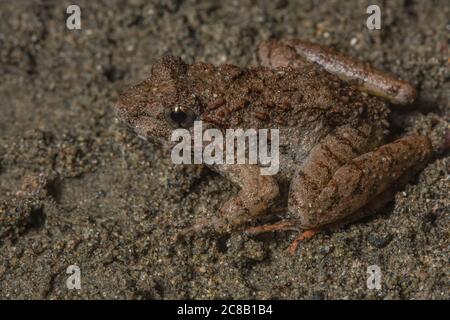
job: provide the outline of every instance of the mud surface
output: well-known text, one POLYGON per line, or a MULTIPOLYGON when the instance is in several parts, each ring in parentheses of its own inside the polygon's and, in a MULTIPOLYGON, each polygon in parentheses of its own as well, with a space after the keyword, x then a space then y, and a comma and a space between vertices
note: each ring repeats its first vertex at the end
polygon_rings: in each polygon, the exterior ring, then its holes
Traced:
POLYGON ((82 11, 82 30, 69 31, 65 25, 67 1, 0 1, 0 298, 85 298, 216 299, 220 298, 305 299, 359 298, 370 299, 435 299, 450 298, 449 257, 450 155, 440 150, 450 118, 449 26, 450 8, 448 1, 381 1, 382 30, 370 31, 365 28, 367 1, 325 1, 316 6, 313 1, 227 1, 225 5, 210 1, 164 1, 160 3, 133 1, 77 1, 82 11), (238 190, 215 173, 201 167, 174 165, 163 151, 138 139, 115 120, 112 107, 120 91, 146 77, 154 61, 165 52, 179 55, 188 62, 201 60, 218 64, 226 62, 244 66, 251 64, 256 43, 269 37, 284 38, 300 37, 332 46, 410 81, 419 89, 419 100, 413 106, 398 108, 392 115, 393 137, 414 131, 428 134, 437 150, 434 158, 412 183, 396 194, 395 202, 376 216, 333 233, 325 233, 303 243, 293 258, 285 250, 296 234, 288 232, 249 238, 240 233, 228 235, 199 234, 183 243, 174 244, 171 238, 180 228, 191 225, 195 218, 216 214, 221 203, 238 190), (366 285, 367 267, 376 264, 382 269, 382 290, 369 290, 366 285), (70 264, 81 267, 81 290, 68 290, 66 269, 70 264))

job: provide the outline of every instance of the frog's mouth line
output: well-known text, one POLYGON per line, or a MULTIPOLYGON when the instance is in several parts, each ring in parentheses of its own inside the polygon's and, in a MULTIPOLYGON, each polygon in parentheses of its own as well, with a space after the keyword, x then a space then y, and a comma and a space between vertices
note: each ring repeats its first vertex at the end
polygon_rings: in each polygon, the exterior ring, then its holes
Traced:
POLYGON ((139 130, 136 130, 135 126, 128 122, 124 121, 119 118, 118 117, 119 123, 124 124, 127 131, 136 134, 139 138, 152 144, 154 144, 158 146, 162 146, 165 144, 164 143, 163 139, 158 139, 154 137, 150 134, 142 134, 143 132, 139 130))

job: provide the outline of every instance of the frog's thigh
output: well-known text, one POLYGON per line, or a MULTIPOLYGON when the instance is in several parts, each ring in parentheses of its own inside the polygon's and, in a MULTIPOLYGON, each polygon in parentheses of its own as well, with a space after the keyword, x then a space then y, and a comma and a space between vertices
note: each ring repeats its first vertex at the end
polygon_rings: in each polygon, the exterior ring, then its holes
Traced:
POLYGON ((279 190, 277 182, 273 176, 261 175, 259 165, 237 164, 232 164, 230 165, 225 164, 221 165, 217 165, 215 169, 241 188, 240 192, 225 203, 220 212, 225 216, 240 215, 244 212, 252 216, 264 213, 270 204, 278 195, 279 190))
POLYGON ((300 220, 301 226, 305 228, 314 228, 344 220, 358 213, 362 209, 371 205, 371 201, 386 199, 388 195, 399 181, 403 182, 417 171, 428 159, 431 153, 431 146, 427 137, 417 135, 413 135, 398 140, 392 143, 384 145, 377 149, 348 160, 341 154, 343 146, 327 141, 313 149, 305 163, 292 182, 289 198, 289 209, 291 213, 296 213, 300 220), (336 162, 341 162, 341 166, 336 166, 336 162))

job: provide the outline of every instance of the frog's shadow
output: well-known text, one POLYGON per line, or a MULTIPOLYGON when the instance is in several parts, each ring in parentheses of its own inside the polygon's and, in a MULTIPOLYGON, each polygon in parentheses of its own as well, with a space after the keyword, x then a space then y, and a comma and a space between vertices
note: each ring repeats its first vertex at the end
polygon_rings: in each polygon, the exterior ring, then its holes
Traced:
POLYGON ((390 129, 390 133, 387 140, 392 141, 405 134, 406 120, 413 116, 419 113, 423 115, 427 115, 431 113, 441 113, 435 100, 427 96, 419 95, 415 102, 405 107, 399 107, 392 105, 388 106, 391 111, 389 120, 391 125, 390 129))

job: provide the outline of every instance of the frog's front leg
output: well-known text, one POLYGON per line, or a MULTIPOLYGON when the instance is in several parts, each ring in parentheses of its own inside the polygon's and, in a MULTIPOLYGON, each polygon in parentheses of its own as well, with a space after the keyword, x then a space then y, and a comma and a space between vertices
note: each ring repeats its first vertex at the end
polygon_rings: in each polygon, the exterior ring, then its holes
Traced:
POLYGON ((271 203, 278 195, 279 191, 278 184, 273 176, 265 175, 261 175, 259 165, 235 164, 227 165, 226 163, 221 165, 214 165, 214 170, 218 172, 240 187, 239 193, 235 196, 229 199, 222 207, 220 211, 220 217, 214 217, 210 219, 205 219, 199 220, 192 226, 181 231, 177 237, 183 236, 189 233, 201 230, 205 228, 210 227, 219 231, 230 231, 235 229, 244 224, 249 222, 257 216, 266 212, 271 203))
MULTIPOLYGON (((291 183, 289 198, 289 211, 296 214, 302 228, 309 229, 330 225, 343 221, 350 220, 353 215, 360 217, 364 215, 366 209, 379 206, 381 202, 385 203, 399 182, 404 183, 420 169, 428 160, 432 152, 431 144, 427 137, 418 135, 411 135, 382 146, 374 150, 355 157, 354 140, 351 131, 342 130, 325 138, 325 140, 314 148, 291 183), (352 135, 341 136, 345 132, 352 135)), ((373 212, 373 210, 367 210, 367 214, 373 212)), ((360 130, 356 135, 361 135, 360 130)))

